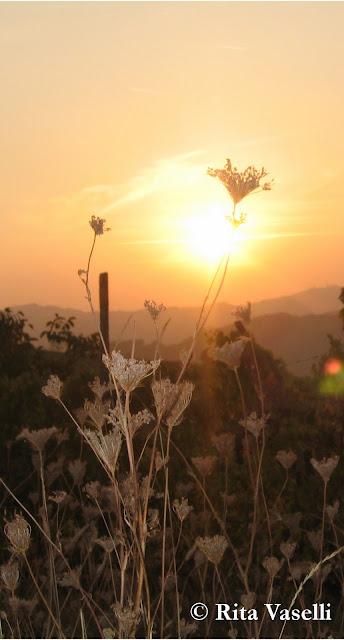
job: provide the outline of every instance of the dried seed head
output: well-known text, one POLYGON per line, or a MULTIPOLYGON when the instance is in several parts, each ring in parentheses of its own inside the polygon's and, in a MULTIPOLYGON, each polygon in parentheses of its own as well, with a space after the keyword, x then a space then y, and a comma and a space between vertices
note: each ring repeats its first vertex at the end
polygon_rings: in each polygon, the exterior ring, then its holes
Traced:
POLYGON ((276 557, 272 556, 270 557, 266 557, 262 564, 265 569, 268 573, 270 577, 271 580, 273 580, 275 576, 276 576, 283 564, 283 560, 279 561, 276 557))
POLYGON ((158 305, 155 301, 146 299, 144 302, 144 306, 153 321, 156 322, 158 319, 161 313, 163 313, 166 309, 166 307, 162 304, 158 305))
POLYGON ((42 387, 42 391, 45 396, 50 397, 56 400, 59 400, 61 396, 62 385, 61 381, 57 375, 50 375, 47 382, 45 386, 42 387))
POLYGON ((80 581, 80 568, 74 568, 69 571, 65 572, 62 576, 58 581, 59 584, 64 587, 71 587, 77 590, 81 590, 80 581))
POLYGON ((124 391, 128 393, 134 390, 144 379, 152 374, 160 366, 160 360, 156 360, 148 362, 142 360, 140 361, 133 358, 126 359, 120 352, 113 351, 110 357, 103 355, 103 362, 124 391))
POLYGON ((191 457, 192 462, 202 477, 206 477, 212 474, 214 470, 217 460, 216 456, 208 456, 204 457, 191 457))
POLYGON ((280 548, 281 552, 283 555, 287 560, 291 560, 294 555, 296 547, 296 542, 286 542, 280 544, 280 548))
POLYGON ((31 528, 27 521, 25 520, 23 516, 16 513, 12 521, 7 521, 5 525, 4 530, 5 534, 9 541, 11 545, 13 552, 21 554, 25 554, 29 548, 31 536, 31 528))
POLYGON ((105 233, 103 232, 109 231, 109 228, 105 228, 106 220, 97 216, 92 215, 91 219, 90 219, 89 223, 95 234, 96 235, 101 235, 105 233))
POLYGON ((158 420, 162 420, 164 418, 169 428, 171 429, 180 423, 184 412, 191 400, 194 387, 194 385, 188 381, 184 381, 180 383, 172 383, 168 378, 155 381, 152 385, 152 389, 158 420))
POLYGON ((68 470, 72 477, 74 482, 77 486, 80 486, 84 478, 86 470, 86 462, 81 460, 79 458, 69 462, 68 466, 68 470))
POLYGON ((173 502, 173 509, 181 523, 186 519, 189 514, 193 509, 193 507, 192 506, 188 504, 188 499, 183 497, 182 496, 181 500, 175 499, 173 502))
POLYGON ((224 458, 228 459, 232 457, 234 451, 235 441, 235 436, 230 433, 222 433, 217 435, 214 434, 211 439, 212 443, 218 451, 219 455, 224 458))
POLYGON ((119 429, 114 428, 113 430, 104 435, 102 431, 92 431, 88 429, 84 430, 85 435, 88 442, 91 447, 112 475, 114 474, 122 442, 122 436, 119 429))
POLYGON ((250 338, 242 337, 232 342, 226 341, 223 346, 219 347, 213 347, 209 350, 209 354, 211 358, 227 365, 228 368, 232 370, 237 370, 240 365, 243 352, 250 338))
POLYGON ((132 606, 121 606, 120 603, 115 603, 112 607, 117 620, 118 626, 118 638, 135 638, 135 632, 138 620, 138 616, 135 612, 132 606))
POLYGON ((319 474, 322 478, 326 485, 329 481, 333 472, 336 468, 338 464, 339 460, 339 455, 335 455, 328 458, 324 458, 319 461, 311 457, 311 463, 313 467, 319 474))
POLYGON ((227 159, 223 169, 216 169, 208 168, 208 174, 209 176, 218 178, 226 188, 232 199, 234 204, 237 204, 250 194, 258 189, 266 191, 271 190, 272 182, 262 182, 264 178, 268 175, 263 166, 260 170, 251 165, 247 167, 244 171, 239 172, 237 168, 233 166, 230 159, 227 159))
POLYGON ((290 451, 281 450, 279 451, 278 451, 276 455, 276 459, 282 466, 285 470, 289 470, 297 460, 297 456, 293 451, 289 450, 290 451))
POLYGON ((13 594, 18 584, 19 578, 19 570, 18 563, 10 560, 10 561, 0 566, 0 573, 2 580, 4 583, 6 588, 13 594))
POLYGON ((221 561, 226 550, 228 546, 228 543, 224 536, 220 535, 216 535, 212 537, 198 537, 196 540, 196 544, 199 549, 206 557, 212 564, 218 565, 221 561))
POLYGON ((258 418, 256 412, 252 412, 246 419, 240 421, 239 424, 249 431, 255 438, 258 438, 261 432, 265 427, 269 416, 258 418))
POLYGON ((115 546, 114 541, 112 538, 103 536, 105 537, 95 539, 95 543, 102 547, 105 552, 105 553, 110 554, 115 550, 115 546))
POLYGON ((19 434, 16 439, 19 440, 24 440, 28 441, 32 448, 41 452, 43 451, 48 440, 52 437, 59 433, 56 427, 50 427, 37 430, 29 430, 28 428, 24 428, 19 434))

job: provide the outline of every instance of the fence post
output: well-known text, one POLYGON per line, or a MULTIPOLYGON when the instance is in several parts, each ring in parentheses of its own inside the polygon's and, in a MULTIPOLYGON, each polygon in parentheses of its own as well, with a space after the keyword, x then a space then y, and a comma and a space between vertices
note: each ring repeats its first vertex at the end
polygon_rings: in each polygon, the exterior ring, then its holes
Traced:
POLYGON ((109 304, 108 281, 108 273, 104 272, 99 274, 99 296, 100 318, 100 328, 107 350, 109 351, 110 342, 109 341, 109 304))

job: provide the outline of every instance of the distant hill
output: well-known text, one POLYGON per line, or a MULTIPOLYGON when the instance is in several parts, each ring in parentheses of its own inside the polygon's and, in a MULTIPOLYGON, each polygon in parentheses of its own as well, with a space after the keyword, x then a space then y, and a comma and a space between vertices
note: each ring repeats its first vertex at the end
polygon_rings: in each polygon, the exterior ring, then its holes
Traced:
MULTIPOLYGON (((338 285, 321 288, 314 288, 288 296, 260 301, 252 305, 252 328, 258 342, 286 362, 290 370, 300 375, 307 374, 315 360, 313 356, 318 356, 326 352, 328 344, 327 337, 328 332, 339 338, 342 334, 341 324, 338 314, 341 304, 338 299, 340 289, 338 285)), ((138 355, 149 357, 151 350, 150 346, 155 339, 150 318, 144 308, 133 312, 120 310, 110 311, 110 332, 112 341, 120 340, 121 344, 132 339, 134 332, 138 341, 137 350, 138 355)), ((170 358, 177 356, 180 350, 184 348, 192 334, 199 311, 196 307, 177 308, 172 306, 164 314, 162 323, 171 319, 164 335, 162 356, 170 358)), ((34 326, 34 333, 37 337, 56 312, 65 317, 76 316, 75 331, 79 333, 88 334, 96 330, 95 320, 90 313, 71 308, 65 308, 30 304, 13 307, 13 310, 21 310, 34 326)), ((209 329, 228 327, 233 321, 232 313, 237 305, 222 303, 215 307, 207 325, 209 329)))

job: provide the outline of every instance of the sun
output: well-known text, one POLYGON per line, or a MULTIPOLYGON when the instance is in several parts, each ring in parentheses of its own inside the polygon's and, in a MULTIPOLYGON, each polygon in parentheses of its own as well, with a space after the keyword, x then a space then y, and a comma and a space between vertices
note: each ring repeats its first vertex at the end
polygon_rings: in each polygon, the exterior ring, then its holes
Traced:
POLYGON ((212 204, 194 214, 186 217, 184 221, 187 247, 194 259, 198 259, 209 264, 214 264, 223 256, 229 253, 231 256, 242 251, 244 235, 242 227, 234 228, 226 217, 222 205, 212 204))

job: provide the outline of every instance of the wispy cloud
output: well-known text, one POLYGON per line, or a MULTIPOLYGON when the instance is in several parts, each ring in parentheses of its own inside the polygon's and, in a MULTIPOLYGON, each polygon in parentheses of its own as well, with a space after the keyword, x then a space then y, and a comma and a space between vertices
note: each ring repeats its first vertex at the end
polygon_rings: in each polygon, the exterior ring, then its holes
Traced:
POLYGON ((106 204, 97 210, 99 215, 104 215, 130 204, 148 197, 164 189, 180 188, 184 185, 187 186, 198 180, 201 171, 204 171, 204 166, 196 161, 204 152, 201 150, 193 150, 189 152, 163 159, 152 166, 143 169, 141 172, 134 176, 125 183, 118 185, 99 184, 90 186, 83 189, 76 195, 76 199, 90 198, 99 197, 100 200, 106 200, 106 204))

